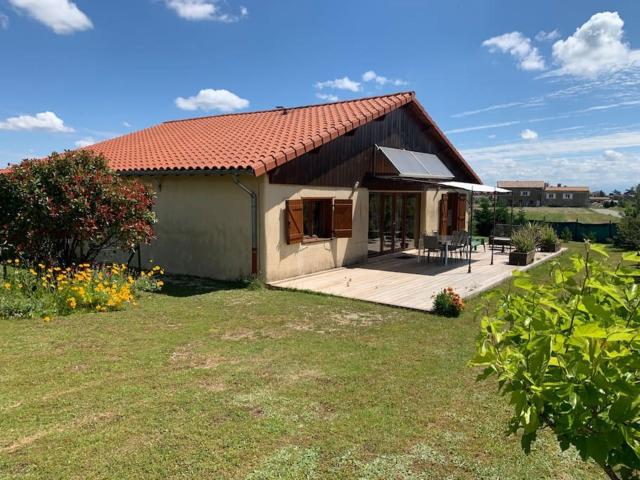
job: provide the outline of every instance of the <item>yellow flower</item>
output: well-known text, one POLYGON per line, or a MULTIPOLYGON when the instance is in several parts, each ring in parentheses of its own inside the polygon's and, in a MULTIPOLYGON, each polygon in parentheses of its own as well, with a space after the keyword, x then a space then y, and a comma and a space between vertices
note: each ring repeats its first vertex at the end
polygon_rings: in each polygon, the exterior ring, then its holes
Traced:
POLYGON ((44 322, 50 322, 51 318, 48 316, 44 316, 43 319, 44 322))
POLYGON ((158 281, 157 280, 156 285, 160 288, 164 286, 164 282, 162 281, 158 281))
POLYGON ((8 290, 11 289, 11 284, 7 282, 5 283, 4 283, 3 287, 8 290))
POLYGON ((75 297, 69 297, 68 299, 67 297, 67 302, 68 306, 72 309, 75 309, 77 305, 77 301, 75 297))
POLYGON ((28 270, 30 271, 29 272, 34 276, 38 275, 37 274, 37 272, 32 268, 28 270))

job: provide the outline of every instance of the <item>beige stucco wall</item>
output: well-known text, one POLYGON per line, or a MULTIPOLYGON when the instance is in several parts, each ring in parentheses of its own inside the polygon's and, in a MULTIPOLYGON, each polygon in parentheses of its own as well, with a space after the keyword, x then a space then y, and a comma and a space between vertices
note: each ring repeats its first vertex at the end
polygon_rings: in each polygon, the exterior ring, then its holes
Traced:
POLYGON ((364 189, 325 187, 312 187, 270 184, 265 183, 261 191, 260 207, 264 220, 264 228, 262 238, 262 272, 266 282, 329 269, 362 261, 367 258, 368 208, 368 191, 364 189), (288 245, 286 238, 286 220, 285 201, 291 199, 318 197, 330 197, 340 199, 353 199, 353 238, 340 238, 317 242, 288 245))
MULTIPOLYGON (((369 190, 361 189, 270 184, 267 176, 259 177, 241 176, 240 181, 258 194, 258 265, 261 278, 270 281, 311 273, 367 260, 368 241, 368 216, 369 190), (311 197, 346 199, 353 199, 353 237, 290 245, 286 242, 286 200, 311 197)), ((194 176, 164 176, 139 178, 154 189, 157 195, 155 210, 158 220, 155 226, 155 238, 150 245, 142 246, 142 266, 161 265, 167 272, 227 280, 246 278, 251 275, 251 220, 250 197, 235 184, 231 176, 194 176)), ((438 229, 439 201, 445 190, 429 190, 421 194, 421 227, 423 233, 430 233, 438 229)), ((111 252, 102 259, 124 261, 129 254, 111 252)))
MULTIPOLYGON (((154 228, 156 238, 148 245, 143 245, 141 249, 143 268, 150 265, 150 260, 172 274, 183 274, 227 280, 249 277, 251 273, 251 223, 250 196, 234 184, 231 176, 174 176, 140 177, 142 181, 152 186, 157 195, 155 209, 158 221, 154 228)), ((240 180, 254 190, 259 188, 259 182, 255 177, 241 176, 240 180)), ((120 254, 119 259, 125 258, 120 254)))

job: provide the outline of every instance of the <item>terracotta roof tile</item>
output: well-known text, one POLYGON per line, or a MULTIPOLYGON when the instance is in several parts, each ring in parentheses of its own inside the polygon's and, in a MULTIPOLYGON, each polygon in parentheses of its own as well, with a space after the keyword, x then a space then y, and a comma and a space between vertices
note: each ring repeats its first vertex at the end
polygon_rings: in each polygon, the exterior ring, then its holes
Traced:
POLYGON ((258 112, 222 115, 166 122, 159 125, 93 145, 87 148, 105 155, 114 169, 124 172, 141 171, 232 169, 251 169, 258 175, 289 161, 361 125, 379 117, 414 100, 414 92, 403 92, 397 94, 326 104, 286 109, 286 114, 280 109, 258 112))
POLYGON ((412 102, 423 119, 433 127, 470 175, 479 182, 481 181, 416 100, 414 92, 402 92, 396 94, 301 107, 265 111, 212 116, 167 122, 136 132, 92 145, 86 148, 105 155, 113 169, 122 172, 143 172, 181 170, 239 169, 252 171, 256 175, 261 175, 318 147, 358 127, 412 102))
POLYGON ((588 192, 590 191, 589 187, 585 186, 549 186, 545 188, 546 191, 565 192, 588 192))

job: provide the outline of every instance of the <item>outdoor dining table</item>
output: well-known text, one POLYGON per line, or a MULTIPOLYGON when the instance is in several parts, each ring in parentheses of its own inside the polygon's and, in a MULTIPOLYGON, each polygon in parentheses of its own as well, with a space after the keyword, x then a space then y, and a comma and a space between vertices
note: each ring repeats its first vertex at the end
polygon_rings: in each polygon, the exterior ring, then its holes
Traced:
POLYGON ((452 242, 451 241, 451 236, 446 235, 446 236, 442 235, 444 236, 439 236, 438 240, 440 245, 444 247, 444 265, 448 267, 449 249, 449 248, 452 242))

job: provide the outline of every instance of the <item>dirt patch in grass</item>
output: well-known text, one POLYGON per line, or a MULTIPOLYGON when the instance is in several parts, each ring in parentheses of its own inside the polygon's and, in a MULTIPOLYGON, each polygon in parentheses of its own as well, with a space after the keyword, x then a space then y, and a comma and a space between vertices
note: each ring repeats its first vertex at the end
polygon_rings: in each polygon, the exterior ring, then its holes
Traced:
POLYGON ((381 323, 385 318, 381 315, 376 313, 360 312, 349 312, 345 311, 331 315, 331 320, 339 325, 343 326, 366 327, 381 323))
POLYGON ((0 453, 13 453, 30 445, 45 437, 55 434, 64 433, 68 431, 79 429, 90 424, 108 421, 118 416, 112 412, 104 412, 96 415, 92 415, 75 420, 71 423, 37 431, 32 434, 20 438, 8 445, 0 448, 0 453))
POLYGON ((230 332, 225 333, 221 337, 222 340, 238 341, 247 340, 256 340, 257 336, 256 332, 253 330, 245 328, 241 328, 230 332))
POLYGON ((169 363, 176 368, 212 369, 224 364, 228 364, 235 363, 235 361, 231 361, 223 356, 217 354, 201 353, 194 350, 194 345, 190 344, 178 348, 170 354, 169 363))

